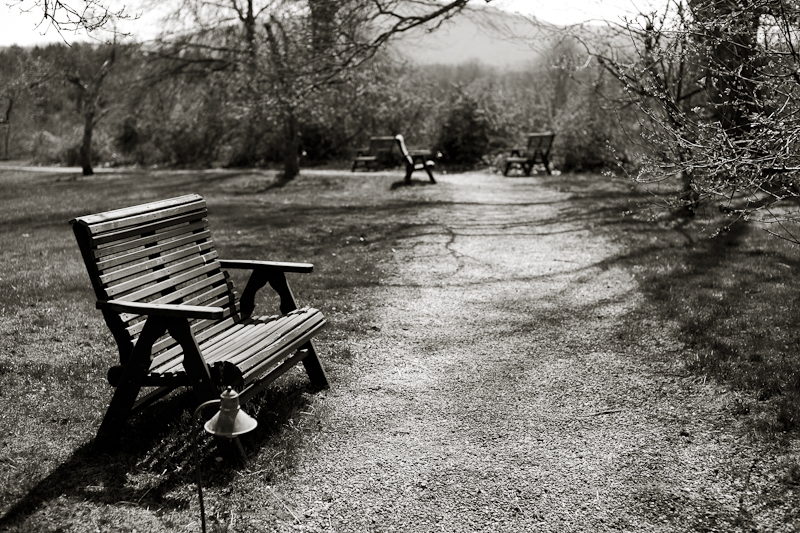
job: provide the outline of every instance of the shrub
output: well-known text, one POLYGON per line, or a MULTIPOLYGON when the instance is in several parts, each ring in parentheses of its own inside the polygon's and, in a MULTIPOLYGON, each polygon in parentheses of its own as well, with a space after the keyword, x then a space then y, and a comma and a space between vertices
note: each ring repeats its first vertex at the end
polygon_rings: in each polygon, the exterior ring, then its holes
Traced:
POLYGON ((565 172, 597 172, 618 167, 619 163, 627 162, 630 158, 626 148, 629 144, 624 137, 616 115, 605 107, 596 93, 589 93, 574 101, 556 119, 558 135, 555 140, 554 151, 558 166, 565 172))
POLYGON ((443 163, 450 165, 466 168, 472 167, 481 162, 483 157, 489 150, 491 131, 490 123, 484 111, 476 100, 468 96, 462 96, 448 109, 437 140, 436 147, 442 154, 443 163))

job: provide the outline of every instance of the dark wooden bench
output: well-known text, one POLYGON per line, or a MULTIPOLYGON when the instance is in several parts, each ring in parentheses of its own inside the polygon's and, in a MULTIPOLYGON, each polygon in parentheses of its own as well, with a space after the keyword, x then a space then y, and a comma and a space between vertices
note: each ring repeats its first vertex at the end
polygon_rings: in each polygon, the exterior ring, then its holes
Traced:
POLYGON ((540 163, 544 165, 546 173, 551 175, 549 156, 555 135, 553 132, 528 133, 528 143, 526 148, 515 148, 511 150, 511 155, 506 159, 506 163, 503 175, 507 176, 510 169, 514 166, 520 167, 524 172, 526 176, 530 176, 532 169, 535 164, 540 163))
POLYGON ((403 159, 406 171, 405 178, 405 182, 410 182, 412 173, 416 170, 425 170, 431 182, 436 183, 432 171, 435 163, 432 159, 432 152, 429 150, 413 150, 409 151, 406 147, 403 136, 398 134, 395 139, 403 159))
POLYGON ((314 386, 328 387, 327 378, 311 338, 326 324, 323 314, 314 308, 298 308, 284 273, 311 273, 312 264, 220 259, 208 228, 206 201, 196 194, 77 218, 70 221, 96 295, 97 303, 119 349, 120 364, 110 368, 107 379, 116 390, 98 432, 97 445, 113 442, 129 415, 180 387, 191 387, 199 402, 219 398, 222 388, 229 385, 240 391, 240 401, 246 402, 301 360, 314 386), (268 283, 280 296, 280 314, 253 317, 255 293, 268 283), (239 300, 228 273, 228 269, 246 269, 252 272, 239 300))
POLYGON ((369 149, 359 150, 353 162, 352 171, 354 172, 360 167, 374 170, 380 168, 391 168, 400 165, 406 168, 405 181, 410 182, 411 176, 415 170, 425 170, 431 182, 436 183, 432 170, 435 164, 432 158, 432 150, 410 150, 406 147, 403 136, 399 134, 393 137, 371 137, 369 149))
POLYGON ((355 172, 359 167, 363 167, 369 170, 376 170, 380 168, 390 168, 396 166, 398 158, 394 155, 393 151, 396 143, 395 137, 389 136, 384 136, 380 137, 371 137, 369 147, 357 150, 353 163, 351 171, 355 172))

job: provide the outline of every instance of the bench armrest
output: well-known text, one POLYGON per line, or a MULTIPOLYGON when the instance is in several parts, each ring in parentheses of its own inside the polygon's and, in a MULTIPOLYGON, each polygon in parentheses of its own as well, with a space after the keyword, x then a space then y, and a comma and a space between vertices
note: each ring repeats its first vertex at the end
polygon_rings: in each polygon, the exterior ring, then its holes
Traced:
POLYGON ((96 303, 96 309, 107 310, 122 313, 133 313, 143 315, 151 315, 169 317, 193 319, 221 319, 224 315, 224 309, 220 307, 166 304, 155 304, 114 300, 105 301, 101 300, 96 303))
POLYGON ((276 262, 268 261, 243 260, 220 260, 221 268, 234 269, 242 269, 257 270, 277 272, 310 273, 313 271, 313 264, 307 263, 276 262))

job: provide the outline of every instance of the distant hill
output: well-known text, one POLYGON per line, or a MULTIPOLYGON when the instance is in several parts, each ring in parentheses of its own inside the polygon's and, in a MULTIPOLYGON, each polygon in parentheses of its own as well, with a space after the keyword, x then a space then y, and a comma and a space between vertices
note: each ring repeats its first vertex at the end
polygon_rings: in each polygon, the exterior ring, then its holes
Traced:
POLYGON ((421 64, 457 65, 476 61, 503 69, 520 70, 525 68, 539 57, 539 53, 533 49, 530 43, 542 42, 546 40, 530 21, 522 16, 510 13, 491 7, 483 7, 466 10, 445 23, 439 28, 429 33, 423 30, 415 30, 404 35, 394 42, 394 50, 405 59, 421 64))

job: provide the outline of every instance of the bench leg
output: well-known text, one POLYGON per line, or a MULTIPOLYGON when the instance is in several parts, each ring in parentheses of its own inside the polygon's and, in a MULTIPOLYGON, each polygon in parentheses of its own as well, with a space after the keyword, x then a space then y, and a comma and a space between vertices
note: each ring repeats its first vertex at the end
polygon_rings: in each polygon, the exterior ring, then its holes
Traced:
POLYGON ((523 169, 525 174, 528 178, 531 174, 533 167, 533 163, 531 162, 527 162, 523 164, 523 169))
POLYGON ((330 387, 326 373, 319 357, 313 341, 310 341, 299 349, 308 351, 308 353, 302 361, 307 374, 312 384, 312 385, 320 389, 326 389, 330 387))
POLYGON ((99 449, 107 449, 115 446, 118 442, 121 427, 129 416, 141 388, 141 384, 149 368, 151 361, 151 349, 156 340, 166 332, 166 324, 163 320, 155 319, 148 319, 131 354, 124 367, 121 379, 115 391, 110 404, 98 431, 94 446, 99 449))
MULTIPOLYGON (((301 350, 307 350, 308 354, 303 360, 303 364, 311 382, 315 386, 321 388, 329 388, 329 383, 324 369, 319 358, 313 341, 310 341, 299 349, 301 350)), ((269 274, 267 279, 274 290, 279 294, 281 301, 280 309, 283 314, 286 314, 297 309, 298 307, 292 291, 283 272, 269 274)), ((260 280, 253 283, 255 285, 261 282, 260 280)))
POLYGON ((190 385, 198 400, 202 402, 219 398, 220 392, 212 380, 209 368, 202 355, 190 327, 188 319, 170 319, 167 328, 171 336, 182 346, 184 354, 183 365, 190 380, 190 385))
POLYGON ((548 175, 552 175, 551 170, 549 164, 549 160, 548 156, 544 155, 543 156, 542 158, 546 173, 548 175))
POLYGON ((424 168, 431 182, 435 184, 436 182, 432 172, 431 166, 426 163, 424 166, 424 168))

